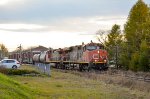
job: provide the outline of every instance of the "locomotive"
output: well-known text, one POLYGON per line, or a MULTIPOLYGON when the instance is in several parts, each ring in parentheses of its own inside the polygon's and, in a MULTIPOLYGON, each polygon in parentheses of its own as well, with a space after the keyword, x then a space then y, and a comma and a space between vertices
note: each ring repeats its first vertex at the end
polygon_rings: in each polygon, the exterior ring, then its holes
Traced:
POLYGON ((78 45, 65 48, 61 49, 62 48, 56 49, 52 49, 52 48, 47 51, 41 52, 41 54, 35 54, 33 57, 33 62, 48 63, 53 63, 55 64, 55 68, 68 69, 79 69, 80 71, 87 70, 89 70, 88 71, 92 69, 101 70, 105 70, 109 67, 107 66, 108 58, 108 54, 106 50, 105 50, 103 45, 98 43, 94 43, 93 42, 86 44, 82 43, 82 45, 78 45))

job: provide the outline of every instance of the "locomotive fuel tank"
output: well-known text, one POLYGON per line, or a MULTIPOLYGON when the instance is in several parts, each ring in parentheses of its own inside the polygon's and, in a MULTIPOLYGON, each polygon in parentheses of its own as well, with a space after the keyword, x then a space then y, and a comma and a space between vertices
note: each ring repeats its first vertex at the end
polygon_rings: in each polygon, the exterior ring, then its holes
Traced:
POLYGON ((47 51, 43 51, 45 52, 41 52, 40 54, 35 54, 33 57, 33 61, 36 62, 43 63, 48 62, 49 58, 48 60, 48 55, 47 51))
POLYGON ((40 53, 39 61, 42 63, 44 63, 48 61, 48 52, 46 51, 40 53))
POLYGON ((33 61, 35 62, 39 62, 40 54, 35 54, 33 57, 33 61))

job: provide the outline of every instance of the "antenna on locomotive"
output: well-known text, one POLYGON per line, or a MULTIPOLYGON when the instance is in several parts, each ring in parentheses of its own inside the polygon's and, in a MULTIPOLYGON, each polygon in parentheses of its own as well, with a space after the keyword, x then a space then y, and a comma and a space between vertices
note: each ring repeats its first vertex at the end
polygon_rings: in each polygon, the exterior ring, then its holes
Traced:
POLYGON ((93 43, 92 39, 91 42, 92 43, 93 43))

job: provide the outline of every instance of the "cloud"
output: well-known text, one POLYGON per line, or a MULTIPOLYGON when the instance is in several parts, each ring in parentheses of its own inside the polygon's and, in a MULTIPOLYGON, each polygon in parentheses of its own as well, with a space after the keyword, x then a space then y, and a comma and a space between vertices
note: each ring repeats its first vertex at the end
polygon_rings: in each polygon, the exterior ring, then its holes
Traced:
POLYGON ((125 24, 126 18, 126 16, 94 16, 90 17, 80 17, 68 18, 60 20, 56 22, 52 22, 48 24, 36 24, 20 23, 14 23, 0 24, 0 30, 10 31, 19 32, 37 32, 35 33, 44 32, 54 31, 71 32, 80 32, 80 33, 84 32, 93 34, 94 33, 98 30, 100 29, 103 30, 110 30, 112 26, 112 25, 116 24, 121 25, 121 26, 123 30, 123 24, 125 24))
POLYGON ((19 29, 37 29, 44 28, 44 26, 37 25, 33 24, 0 24, 0 28, 6 29, 10 29, 14 30, 19 29))
POLYGON ((0 0, 0 6, 6 6, 12 4, 14 1, 15 3, 21 0, 0 0))
POLYGON ((110 30, 113 25, 116 24, 121 25, 122 30, 123 29, 123 25, 125 24, 127 17, 128 16, 92 16, 90 17, 82 17, 70 18, 63 20, 59 23, 56 23, 57 30, 61 30, 71 32, 71 31, 78 32, 94 33, 98 30, 100 29, 103 30, 110 30))
POLYGON ((93 36, 85 35, 86 36, 82 35, 78 35, 81 33, 79 32, 74 32, 72 33, 68 32, 56 31, 52 31, 40 33, 36 33, 32 32, 28 33, 24 32, 12 32, 0 30, 0 44, 1 42, 7 46, 8 46, 10 52, 11 51, 12 51, 16 49, 19 44, 22 44, 23 48, 28 48, 30 46, 35 46, 42 45, 47 47, 58 48, 69 47, 67 46, 77 45, 81 44, 83 42, 87 43, 91 41, 89 40, 93 40, 93 36))
POLYGON ((126 16, 94 16, 90 17, 80 17, 68 18, 60 20, 56 22, 52 22, 48 24, 37 24, 21 23, 6 23, 0 24, 0 30, 8 31, 21 32, 37 32, 35 33, 44 32, 54 31, 71 32, 69 33, 76 32, 80 32, 80 33, 84 32, 93 34, 94 33, 98 30, 100 29, 103 30, 110 30, 112 26, 112 25, 116 24, 121 25, 121 26, 123 30, 123 24, 125 24, 126 18, 126 16))
MULTIPOLYGON (((137 0, 7 0, 3 0, 7 3, 0 5, 0 44, 1 42, 7 45, 14 47, 21 43, 26 46, 31 46, 39 44, 56 48, 57 47, 69 46, 81 43, 83 41, 88 42, 91 40, 98 30, 110 30, 112 26, 112 25, 116 24, 121 25, 122 30, 123 28, 123 24, 125 23, 130 10, 137 0)), ((144 0, 147 2, 145 3, 150 3, 150 0, 144 0)), ((1 3, 2 0, 0 0, 1 3)))
POLYGON ((0 7, 0 13, 1 13, 0 17, 0 21, 1 23, 10 22, 30 23, 35 24, 47 24, 61 20, 65 18, 83 17, 102 16, 106 16, 123 15, 127 15, 130 9, 135 2, 137 0, 110 0, 112 1, 104 0, 62 0, 17 0, 10 3, 12 4, 4 7, 0 7))
POLYGON ((38 32, 43 31, 49 29, 50 27, 38 25, 36 24, 22 24, 24 23, 20 24, 16 23, 17 24, 13 23, 15 24, 9 23, 11 24, 0 24, 0 30, 8 31, 21 32, 35 32, 33 31, 38 32))

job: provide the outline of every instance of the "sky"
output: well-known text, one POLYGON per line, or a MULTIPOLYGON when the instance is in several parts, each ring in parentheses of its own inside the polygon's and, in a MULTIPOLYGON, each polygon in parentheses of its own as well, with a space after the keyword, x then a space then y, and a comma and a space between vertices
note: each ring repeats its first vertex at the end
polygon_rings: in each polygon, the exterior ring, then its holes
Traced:
MULTIPOLYGON (((125 23, 130 10, 137 0, 0 0, 0 43, 5 45, 9 51, 13 51, 21 44, 24 49, 34 46, 42 45, 46 47, 59 48, 67 47, 75 45, 79 45, 83 42, 88 43, 92 40, 94 42, 98 42, 95 35, 98 30, 102 30, 104 31, 111 30, 112 25, 116 24, 121 25, 122 30, 125 23)), ((150 4, 150 0, 144 0, 146 4, 150 4)))

